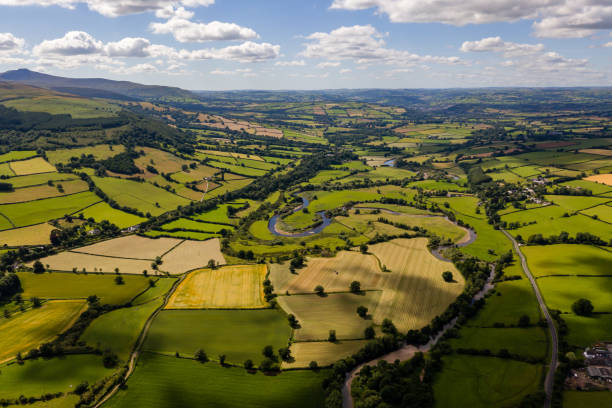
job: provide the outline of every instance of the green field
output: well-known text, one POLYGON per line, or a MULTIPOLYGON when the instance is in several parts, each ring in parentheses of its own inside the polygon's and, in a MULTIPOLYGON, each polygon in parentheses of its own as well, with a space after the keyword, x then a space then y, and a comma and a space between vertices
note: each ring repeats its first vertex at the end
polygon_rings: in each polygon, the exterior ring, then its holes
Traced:
POLYGON ((21 111, 38 112, 46 112, 52 114, 68 114, 76 119, 114 116, 119 109, 118 107, 109 103, 85 98, 56 96, 43 96, 32 98, 14 99, 2 102, 3 105, 14 108, 21 111))
POLYGON ((538 285, 549 308, 561 310, 561 311, 571 313, 571 305, 577 300, 581 298, 588 298, 593 304, 594 308, 594 312, 604 312, 608 313, 612 312, 612 296, 609 295, 612 291, 612 277, 563 277, 552 276, 537 279, 538 285))
POLYGON ((568 408, 599 408, 612 405, 612 392, 608 392, 604 391, 596 392, 570 391, 563 391, 563 407, 568 408))
POLYGON ((211 238, 219 237, 218 234, 211 233, 207 233, 191 231, 180 231, 172 232, 160 230, 150 230, 145 233, 145 235, 152 238, 163 237, 172 237, 176 238, 196 240, 200 241, 204 241, 211 238))
POLYGON ((32 186, 46 184, 50 181, 63 181, 74 180, 78 179, 78 176, 68 173, 62 173, 53 172, 49 173, 45 173, 14 177, 11 178, 10 181, 14 188, 19 188, 32 186))
POLYGON ((89 345, 102 350, 110 349, 118 355, 120 359, 126 362, 139 336, 146 321, 153 313, 158 308, 163 304, 162 298, 134 307, 118 309, 102 315, 94 320, 87 328, 80 339, 89 345))
POLYGON ((562 317, 568 325, 569 331, 567 338, 568 343, 573 346, 583 349, 592 345, 597 342, 604 341, 612 341, 612 314, 595 314, 589 317, 583 317, 570 313, 568 314, 563 314, 562 317))
POLYGON ((55 165, 59 163, 69 163, 73 157, 79 158, 83 155, 92 155, 97 160, 103 160, 116 155, 125 151, 125 147, 122 145, 115 145, 111 146, 106 144, 100 144, 102 145, 91 146, 79 148, 51 150, 46 151, 46 155, 49 162, 55 165))
POLYGON ((524 246, 520 249, 527 258, 530 270, 534 276, 539 277, 553 275, 591 275, 595 276, 608 275, 612 275, 612 252, 608 250, 593 246, 569 244, 557 244, 559 245, 535 246, 524 246))
POLYGON ((17 150, 9 152, 2 154, 0 154, 0 163, 2 163, 11 161, 28 159, 37 155, 37 152, 32 150, 22 151, 15 151, 17 150))
POLYGON ((515 406, 528 394, 536 392, 540 388, 542 367, 512 360, 507 360, 491 357, 484 357, 457 355, 451 355, 443 359, 444 369, 437 377, 434 387, 435 407, 446 408, 456 407, 460 408, 469 407, 473 408, 506 407, 515 406))
POLYGON ((79 212, 77 215, 83 214, 85 219, 93 218, 96 222, 100 222, 106 220, 116 225, 120 228, 124 228, 140 224, 147 219, 115 209, 105 202, 101 202, 79 212))
POLYGON ((274 349, 287 346, 291 330, 286 319, 282 313, 277 310, 165 310, 158 315, 152 325, 144 347, 147 350, 170 354, 177 352, 184 356, 192 357, 197 350, 201 348, 205 350, 211 359, 217 359, 220 354, 227 354, 227 361, 237 364, 241 364, 247 359, 257 361, 263 358, 261 352, 266 345, 273 345, 274 349))
POLYGON ((97 186, 112 199, 116 201, 119 205, 134 208, 144 213, 149 213, 155 216, 174 209, 180 205, 188 205, 190 201, 184 198, 156 187, 151 184, 110 177, 95 177, 91 177, 97 186))
POLYGON ((202 222, 184 218, 181 218, 161 226, 161 229, 166 230, 170 230, 181 229, 198 231, 212 233, 218 233, 224 229, 230 231, 234 229, 232 226, 202 222))
POLYGON ((241 175, 252 177, 257 177, 265 175, 269 171, 265 170, 262 170, 234 164, 227 163, 219 161, 208 161, 207 165, 217 168, 224 169, 228 170, 230 172, 241 175))
POLYGON ((244 204, 244 202, 240 201, 235 203, 222 204, 218 206, 214 209, 210 211, 192 216, 191 218, 199 221, 234 225, 238 219, 234 218, 230 218, 228 214, 228 207, 241 208, 244 204))
POLYGON ((460 339, 450 339, 449 344, 454 348, 474 348, 480 350, 487 349, 496 354, 500 349, 507 349, 510 353, 537 358, 545 358, 547 354, 548 341, 545 329, 539 327, 527 328, 475 328, 465 327, 460 330, 460 339))
POLYGON ((22 203, 0 205, 0 213, 9 218, 16 227, 37 224, 62 217, 67 214, 72 214, 101 200, 98 196, 88 191, 71 195, 40 200, 22 203))
POLYGON ((159 298, 165 295, 171 288, 176 281, 176 279, 172 278, 163 278, 155 280, 155 286, 150 288, 145 292, 136 297, 132 302, 132 305, 137 306, 159 298))
POLYGON ((195 361, 144 353, 138 363, 136 370, 127 383, 127 390, 121 391, 105 405, 111 408, 128 407, 157 408, 211 407, 238 408, 248 406, 252 408, 319 408, 324 405, 324 396, 321 383, 328 374, 325 370, 316 373, 311 371, 300 371, 284 372, 277 376, 267 376, 261 373, 251 374, 240 368, 225 368, 213 363, 201 364, 195 361))
POLYGON ((114 276, 105 275, 64 273, 52 273, 36 274, 28 272, 18 274, 25 292, 21 294, 25 297, 38 297, 44 299, 73 299, 78 298, 85 299, 91 295, 97 295, 102 303, 119 305, 127 303, 141 293, 149 288, 148 278, 129 275, 123 276, 124 285, 117 285, 114 280, 114 276))
POLYGON ((91 384, 111 374, 112 370, 105 369, 99 356, 89 354, 65 356, 60 358, 28 360, 22 365, 15 364, 0 366, 0 377, 2 381, 2 387, 0 387, 0 399, 7 398, 16 398, 22 395, 29 397, 39 397, 47 393, 68 392, 72 391, 76 386, 85 381, 91 384))

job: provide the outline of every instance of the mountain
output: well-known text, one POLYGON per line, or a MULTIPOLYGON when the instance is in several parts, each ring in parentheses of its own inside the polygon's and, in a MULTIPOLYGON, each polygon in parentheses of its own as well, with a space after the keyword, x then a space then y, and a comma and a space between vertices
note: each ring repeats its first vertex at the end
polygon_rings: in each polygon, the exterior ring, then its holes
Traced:
POLYGON ((37 72, 26 69, 20 69, 5 72, 0 75, 0 81, 7 81, 20 83, 89 97, 97 97, 119 99, 155 100, 164 99, 174 99, 176 98, 192 100, 197 98, 192 92, 174 87, 145 85, 127 81, 117 81, 99 78, 69 78, 50 75, 37 72))

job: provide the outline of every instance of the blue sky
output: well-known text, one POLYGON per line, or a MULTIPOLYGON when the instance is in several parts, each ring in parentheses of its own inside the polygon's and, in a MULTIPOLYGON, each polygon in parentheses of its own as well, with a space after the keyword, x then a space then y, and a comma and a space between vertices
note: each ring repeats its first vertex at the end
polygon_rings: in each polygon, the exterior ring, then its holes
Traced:
POLYGON ((612 85, 612 3, 608 0, 415 0, 264 0, 0 0, 0 71, 24 67, 52 74, 77 77, 98 77, 177 86, 189 89, 305 89, 342 88, 431 88, 497 86, 569 86, 612 85))

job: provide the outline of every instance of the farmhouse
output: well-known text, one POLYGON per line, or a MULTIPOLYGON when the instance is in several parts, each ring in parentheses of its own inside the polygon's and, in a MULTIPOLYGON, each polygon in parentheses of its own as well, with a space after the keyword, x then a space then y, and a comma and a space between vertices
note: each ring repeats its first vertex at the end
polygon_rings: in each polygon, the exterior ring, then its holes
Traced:
POLYGON ((609 367, 597 366, 590 366, 588 367, 587 368, 587 372, 590 377, 598 379, 612 379, 612 371, 609 367))

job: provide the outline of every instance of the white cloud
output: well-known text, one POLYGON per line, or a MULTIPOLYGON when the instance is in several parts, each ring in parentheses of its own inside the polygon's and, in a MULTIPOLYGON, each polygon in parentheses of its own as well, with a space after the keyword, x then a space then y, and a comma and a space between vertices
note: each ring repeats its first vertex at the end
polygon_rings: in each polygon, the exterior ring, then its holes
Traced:
POLYGON ((339 72, 340 74, 344 74, 352 72, 352 70, 348 68, 343 68, 345 69, 341 69, 339 72))
POLYGON ((21 38, 16 37, 11 33, 0 33, 0 53, 8 53, 21 52, 25 45, 25 40, 21 38))
POLYGON ((174 9, 168 7, 157 13, 158 17, 168 18, 167 22, 155 22, 150 24, 150 28, 156 34, 172 34, 177 41, 182 42, 198 42, 228 40, 248 40, 258 38, 257 33, 250 28, 240 26, 236 24, 214 21, 207 23, 202 23, 190 21, 193 16, 193 13, 185 11, 184 8, 174 9))
POLYGON ((107 17, 116 17, 124 15, 154 11, 162 10, 170 6, 180 6, 191 7, 208 6, 214 4, 214 0, 0 0, 0 6, 58 6, 72 9, 78 4, 86 4, 90 10, 95 11, 107 17))
POLYGON ((339 62, 324 62, 317 64, 317 68, 324 68, 337 67, 341 65, 341 63, 339 62))
POLYGON ((498 52, 503 53, 505 57, 522 56, 541 52, 545 49, 543 44, 522 44, 504 41, 498 36, 496 37, 490 37, 475 41, 465 41, 459 49, 464 52, 498 52))
POLYGON ((445 64, 455 64, 460 62, 459 58, 455 57, 422 56, 405 51, 387 48, 382 34, 370 25, 357 25, 349 27, 340 27, 328 33, 322 32, 317 32, 305 37, 308 41, 302 55, 309 58, 323 58, 331 61, 352 60, 359 64, 377 63, 400 64, 413 64, 425 62, 431 62, 445 64))
POLYGON ((117 42, 110 42, 104 47, 106 54, 112 57, 146 57, 151 56, 149 49, 151 45, 150 41, 144 38, 135 38, 127 37, 117 42))
POLYGON ((64 37, 52 40, 46 40, 34 47, 33 51, 35 55, 50 55, 69 56, 93 54, 98 54, 103 51, 103 43, 97 40, 87 33, 80 31, 72 31, 67 33, 66 33, 64 37))
POLYGON ((280 55, 280 46, 267 43, 256 43, 248 41, 241 44, 218 49, 204 49, 192 51, 181 50, 179 54, 181 58, 194 60, 201 59, 214 59, 244 62, 259 62, 276 58, 280 55))
POLYGON ((608 43, 603 44, 603 47, 611 47, 612 49, 612 42, 608 42, 608 43))
POLYGON ((468 24, 480 24, 498 22, 509 22, 527 19, 536 20, 533 25, 536 35, 542 37, 585 37, 600 29, 612 29, 612 5, 609 0, 460 0, 333 0, 331 9, 360 10, 373 8, 380 14, 386 14, 392 22, 415 22, 419 23, 436 22, 460 26, 468 24))
POLYGON ((275 64, 275 66, 305 66, 306 64, 304 60, 292 60, 290 61, 277 61, 275 64))
POLYGON ((210 74, 214 75, 227 76, 241 76, 246 78, 251 77, 255 77, 258 75, 251 70, 253 69, 247 68, 247 69, 243 69, 227 70, 216 69, 210 72, 210 74))

